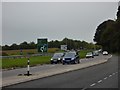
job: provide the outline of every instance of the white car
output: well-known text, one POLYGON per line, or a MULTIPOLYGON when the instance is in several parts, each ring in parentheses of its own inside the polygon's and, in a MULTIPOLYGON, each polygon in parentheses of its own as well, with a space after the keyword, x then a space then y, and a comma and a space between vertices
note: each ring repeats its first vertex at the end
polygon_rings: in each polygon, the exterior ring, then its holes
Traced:
POLYGON ((108 55, 108 52, 107 51, 103 51, 103 55, 108 55))
POLYGON ((86 55, 86 58, 94 58, 94 56, 92 52, 88 52, 86 55))

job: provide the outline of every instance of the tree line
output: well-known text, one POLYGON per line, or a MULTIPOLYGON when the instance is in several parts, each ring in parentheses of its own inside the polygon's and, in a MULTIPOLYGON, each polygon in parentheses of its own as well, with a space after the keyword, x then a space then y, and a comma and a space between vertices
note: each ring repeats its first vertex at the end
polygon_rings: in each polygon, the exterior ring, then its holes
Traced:
POLYGON ((96 31, 94 38, 94 42, 95 41, 97 45, 101 45, 103 50, 107 50, 107 51, 115 53, 118 52, 120 53, 120 45, 119 47, 120 43, 120 5, 118 8, 117 15, 116 13, 117 19, 115 20, 110 20, 110 19, 101 23, 97 28, 96 31))
MULTIPOLYGON (((61 41, 56 40, 52 41, 54 40, 48 42, 48 48, 60 48, 61 45, 67 45, 68 50, 75 49, 96 49, 94 48, 99 49, 102 47, 98 45, 94 45, 93 43, 89 43, 84 41, 76 40, 65 38, 61 41)), ((27 43, 25 40, 24 42, 19 44, 20 45, 15 44, 15 43, 9 46, 7 45, 2 46, 2 50, 12 50, 27 49, 37 49, 37 44, 36 44, 33 42, 27 43)))

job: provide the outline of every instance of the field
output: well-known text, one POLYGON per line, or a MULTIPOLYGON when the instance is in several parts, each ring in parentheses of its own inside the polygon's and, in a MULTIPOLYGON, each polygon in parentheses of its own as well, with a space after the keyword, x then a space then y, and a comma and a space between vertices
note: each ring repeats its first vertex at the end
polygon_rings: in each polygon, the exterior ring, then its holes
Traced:
MULTIPOLYGON (((4 53, 8 55, 8 56, 11 55, 20 55, 21 53, 21 51, 19 50, 3 50, 5 51, 1 51, 4 53)), ((39 53, 37 51, 37 49, 23 49, 22 51, 22 55, 33 54, 39 53)), ((48 48, 48 53, 54 53, 55 52, 60 50, 57 48, 48 48)))
MULTIPOLYGON (((14 58, 16 59, 12 58, 6 58, 8 59, 4 59, 0 60, 0 63, 2 60, 2 69, 9 68, 23 67, 27 67, 27 62, 28 58, 14 58)), ((33 66, 43 64, 50 64, 50 60, 51 56, 33 56, 29 58, 30 60, 30 66, 33 66)), ((86 53, 90 51, 91 50, 82 50, 79 52, 80 58, 85 58, 86 53)), ((11 51, 6 51, 6 53, 8 53, 10 55, 14 53, 14 55, 18 53, 18 50, 13 50, 11 51)), ((37 50, 24 50, 24 54, 27 54, 29 52, 35 52, 36 54, 37 50)), ((54 52, 52 53, 56 52, 59 52, 59 50, 55 48, 53 49, 49 49, 49 52, 54 52)), ((1 64, 0 66, 1 68, 1 64)))

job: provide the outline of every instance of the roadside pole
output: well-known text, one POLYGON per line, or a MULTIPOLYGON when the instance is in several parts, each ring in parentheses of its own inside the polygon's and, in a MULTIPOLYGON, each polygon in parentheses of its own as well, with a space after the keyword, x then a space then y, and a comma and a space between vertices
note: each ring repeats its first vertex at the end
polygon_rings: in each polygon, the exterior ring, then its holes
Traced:
POLYGON ((31 74, 30 73, 30 60, 28 55, 27 60, 27 73, 25 74, 18 74, 18 76, 23 76, 21 75, 28 76, 33 75, 31 74))
POLYGON ((28 56, 27 60, 28 58, 27 63, 27 73, 23 75, 29 76, 33 74, 30 74, 30 60, 28 56))
POLYGON ((28 57, 27 66, 27 76, 31 75, 30 74, 30 65, 29 67, 30 61, 28 57))

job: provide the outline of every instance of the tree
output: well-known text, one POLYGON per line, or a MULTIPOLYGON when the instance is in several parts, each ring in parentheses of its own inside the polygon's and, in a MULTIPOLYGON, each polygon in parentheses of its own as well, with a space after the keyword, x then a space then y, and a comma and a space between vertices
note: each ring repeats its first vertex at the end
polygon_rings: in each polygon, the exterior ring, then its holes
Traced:
POLYGON ((19 46, 18 45, 14 43, 14 45, 13 43, 10 47, 9 46, 10 50, 15 50, 19 49, 19 46))
MULTIPOLYGON (((93 47, 94 45, 90 43, 88 43, 84 41, 81 42, 80 40, 76 40, 65 38, 61 41, 55 40, 56 41, 51 40, 53 41, 48 42, 48 48, 60 48, 61 45, 66 45, 67 43, 67 46, 68 50, 75 49, 82 49, 80 48, 84 49, 83 48, 89 49, 93 49, 93 47)), ((37 44, 36 44, 33 42, 27 43, 25 40, 22 44, 21 42, 20 45, 15 44, 15 43, 10 46, 4 45, 6 46, 2 46, 3 50, 12 50, 21 49, 19 50, 26 49, 33 49, 37 48, 37 44)))
POLYGON ((101 39, 102 36, 106 29, 110 23, 114 23, 114 21, 112 20, 108 20, 106 21, 105 21, 102 23, 97 27, 95 35, 93 40, 96 42, 97 42, 98 45, 100 45, 104 42, 102 40, 104 39, 101 39))
POLYGON ((95 36, 94 37, 94 41, 98 43, 97 44, 102 46, 103 50, 108 50, 110 52, 120 52, 120 47, 119 49, 120 41, 120 5, 118 8, 117 16, 117 20, 116 21, 110 20, 105 21, 98 26, 96 30, 95 36))
POLYGON ((2 50, 10 50, 9 46, 7 45, 3 46, 2 45, 2 50))
POLYGON ((28 45, 29 49, 33 49, 37 48, 37 46, 34 42, 30 42, 28 45))
POLYGON ((24 42, 20 44, 20 49, 29 49, 28 44, 25 40, 24 42))

